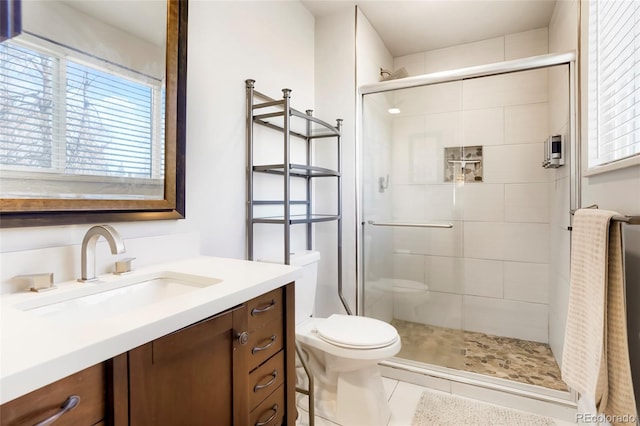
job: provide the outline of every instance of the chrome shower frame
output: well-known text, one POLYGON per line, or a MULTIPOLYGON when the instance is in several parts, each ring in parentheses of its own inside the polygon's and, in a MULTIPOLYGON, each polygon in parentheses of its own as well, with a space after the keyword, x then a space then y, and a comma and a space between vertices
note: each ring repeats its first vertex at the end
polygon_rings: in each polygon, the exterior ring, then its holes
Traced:
MULTIPOLYGON (((545 68, 567 64, 569 73, 569 134, 568 156, 570 163, 569 183, 570 189, 570 207, 573 211, 581 206, 581 163, 580 128, 577 114, 578 96, 578 80, 577 57, 575 51, 556 54, 549 54, 490 64, 433 73, 359 86, 356 105, 357 122, 356 131, 356 218, 358 223, 356 241, 357 272, 356 309, 357 315, 363 315, 365 303, 364 274, 364 255, 363 242, 366 220, 363 216, 362 186, 363 180, 363 104, 365 95, 423 86, 512 73, 545 68)), ((384 372, 398 371, 400 376, 415 374, 429 377, 429 380, 445 380, 479 386, 511 394, 574 407, 577 400, 577 393, 572 390, 568 393, 541 388, 535 391, 529 386, 468 372, 394 358, 381 364, 384 372)), ((569 224, 572 219, 569 211, 567 212, 569 224)))

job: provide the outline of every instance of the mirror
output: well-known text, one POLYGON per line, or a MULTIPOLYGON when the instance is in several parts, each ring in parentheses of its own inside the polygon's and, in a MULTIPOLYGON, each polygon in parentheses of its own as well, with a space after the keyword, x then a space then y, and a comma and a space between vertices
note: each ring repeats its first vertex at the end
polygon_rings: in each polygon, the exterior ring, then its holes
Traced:
POLYGON ((22 30, 21 35, 0 42, 0 228, 122 221, 174 219, 184 218, 185 190, 184 184, 186 88, 187 0, 148 1, 130 0, 125 3, 102 0, 83 2, 72 0, 21 2, 22 30))

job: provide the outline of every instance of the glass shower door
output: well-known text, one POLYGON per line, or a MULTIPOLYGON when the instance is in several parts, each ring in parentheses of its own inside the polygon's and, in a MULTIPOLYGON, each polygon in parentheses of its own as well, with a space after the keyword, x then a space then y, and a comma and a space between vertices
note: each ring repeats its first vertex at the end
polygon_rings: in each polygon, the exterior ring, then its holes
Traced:
POLYGON ((462 194, 465 179, 482 178, 476 151, 465 161, 468 151, 462 148, 461 115, 461 81, 365 95, 363 105, 362 218, 362 263, 364 294, 363 308, 365 315, 389 322, 397 328, 403 341, 403 348, 398 357, 457 369, 462 368, 462 288, 464 284, 464 270, 461 260, 463 255, 462 194))

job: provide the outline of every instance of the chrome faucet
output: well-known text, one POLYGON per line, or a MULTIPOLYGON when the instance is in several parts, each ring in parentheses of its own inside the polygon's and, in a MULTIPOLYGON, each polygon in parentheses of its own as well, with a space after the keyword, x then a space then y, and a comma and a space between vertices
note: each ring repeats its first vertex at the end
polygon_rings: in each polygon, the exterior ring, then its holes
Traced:
POLYGON ((114 228, 109 225, 97 225, 90 228, 85 235, 83 239, 81 251, 81 278, 78 279, 79 282, 90 282, 96 280, 95 273, 95 250, 98 239, 102 236, 106 239, 109 244, 112 254, 120 254, 125 252, 125 246, 119 234, 114 228))

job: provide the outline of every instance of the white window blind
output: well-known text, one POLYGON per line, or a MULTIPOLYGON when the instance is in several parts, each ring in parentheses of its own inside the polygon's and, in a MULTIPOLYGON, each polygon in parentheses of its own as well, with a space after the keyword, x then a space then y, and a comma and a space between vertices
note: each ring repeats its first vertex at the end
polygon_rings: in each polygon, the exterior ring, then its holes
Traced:
POLYGON ((90 65, 65 54, 7 41, 0 44, 0 168, 13 171, 56 174, 91 177, 94 182, 96 176, 157 180, 163 178, 164 138, 164 110, 162 82, 142 78, 138 80, 110 70, 113 65, 103 67, 90 65))
POLYGON ((640 154, 640 0, 594 0, 589 2, 589 167, 603 165, 640 154))

